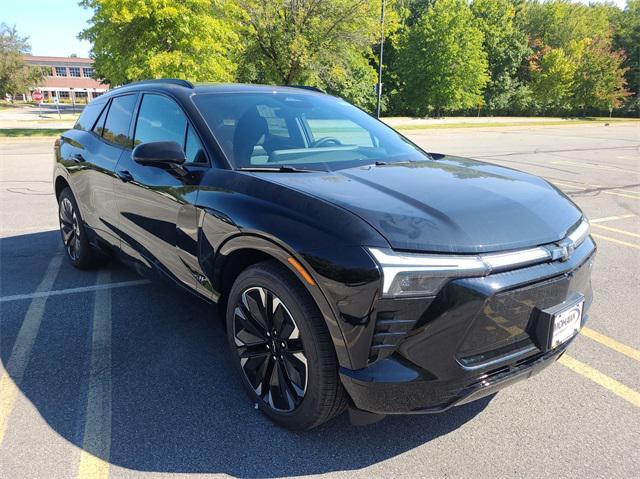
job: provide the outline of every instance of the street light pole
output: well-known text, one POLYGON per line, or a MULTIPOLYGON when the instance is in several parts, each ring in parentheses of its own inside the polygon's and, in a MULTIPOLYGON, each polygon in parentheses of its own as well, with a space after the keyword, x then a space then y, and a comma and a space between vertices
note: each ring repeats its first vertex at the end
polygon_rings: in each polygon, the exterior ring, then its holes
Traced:
POLYGON ((382 85, 382 77, 383 57, 384 35, 384 22, 385 4, 385 0, 381 0, 380 32, 380 47, 379 62, 378 81, 376 91, 377 89, 377 98, 376 117, 380 119, 381 107, 382 85))

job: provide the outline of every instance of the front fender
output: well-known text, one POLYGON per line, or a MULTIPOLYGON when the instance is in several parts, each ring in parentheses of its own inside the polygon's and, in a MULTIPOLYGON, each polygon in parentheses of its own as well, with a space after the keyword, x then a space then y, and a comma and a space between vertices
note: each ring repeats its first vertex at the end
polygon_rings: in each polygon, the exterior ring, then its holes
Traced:
POLYGON ((247 249, 260 251, 277 260, 299 278, 302 284, 312 297, 317 305, 324 319, 332 339, 340 365, 351 365, 352 363, 343 332, 334 308, 324 292, 317 274, 310 266, 304 256, 297 255, 289 248, 280 242, 252 233, 243 233, 230 238, 222 244, 210 265, 207 269, 211 268, 209 276, 214 290, 221 291, 223 287, 222 282, 224 268, 228 257, 233 253, 240 250, 247 249), (301 277, 297 270, 289 263, 288 258, 294 258, 304 267, 314 280, 315 285, 311 285, 301 277))
POLYGON ((306 269, 316 284, 312 286, 302 280, 322 312, 334 342, 340 364, 351 369, 358 369, 367 365, 374 326, 372 321, 374 305, 380 288, 380 273, 375 263, 362 245, 388 247, 388 243, 368 224, 348 211, 325 201, 244 172, 213 169, 204 176, 198 196, 198 205, 204 212, 200 227, 199 256, 203 272, 208 278, 211 299, 217 301, 224 290, 221 281, 225 259, 232 253, 241 249, 257 250, 277 259, 299 277, 299 273, 286 260, 292 256, 306 269))

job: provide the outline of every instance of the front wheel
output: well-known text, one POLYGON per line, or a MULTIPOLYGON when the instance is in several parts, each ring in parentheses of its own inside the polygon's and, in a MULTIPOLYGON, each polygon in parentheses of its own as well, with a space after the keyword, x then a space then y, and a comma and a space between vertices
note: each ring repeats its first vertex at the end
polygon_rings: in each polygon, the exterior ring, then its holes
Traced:
POLYGON ((230 292, 226 314, 229 345, 236 357, 235 363, 250 397, 267 416, 278 424, 290 429, 309 429, 323 423, 344 410, 347 398, 338 377, 338 363, 330 336, 322 316, 310 295, 290 271, 275 260, 251 266, 239 275, 230 292))

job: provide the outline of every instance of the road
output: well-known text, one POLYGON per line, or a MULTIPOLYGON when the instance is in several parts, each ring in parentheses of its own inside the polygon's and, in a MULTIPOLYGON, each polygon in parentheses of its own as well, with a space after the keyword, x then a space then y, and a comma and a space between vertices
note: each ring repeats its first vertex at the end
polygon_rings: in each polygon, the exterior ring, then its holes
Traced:
POLYGON ((640 170, 640 126, 611 126, 472 129, 412 131, 410 137, 427 150, 468 156, 541 175, 563 189, 593 221, 592 231, 599 248, 593 280, 596 297, 589 324, 563 359, 532 379, 517 384, 492 397, 433 416, 391 417, 368 427, 351 427, 345 415, 308 433, 292 433, 276 428, 249 404, 233 371, 216 310, 169 285, 146 282, 116 263, 97 272, 77 272, 64 260, 57 231, 56 206, 51 190, 52 139, 0 140, 0 478, 64 478, 87 477, 136 478, 223 474, 240 477, 283 477, 317 475, 324 477, 534 477, 640 477, 640 462, 640 170))

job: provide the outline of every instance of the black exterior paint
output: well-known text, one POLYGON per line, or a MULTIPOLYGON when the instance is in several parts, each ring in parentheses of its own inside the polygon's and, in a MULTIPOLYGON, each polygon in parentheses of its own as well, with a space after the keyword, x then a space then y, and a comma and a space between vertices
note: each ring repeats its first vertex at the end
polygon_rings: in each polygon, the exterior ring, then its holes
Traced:
POLYGON ((273 91, 274 87, 233 85, 192 87, 166 84, 143 84, 116 89, 94 101, 106 105, 110 98, 125 93, 145 93, 163 94, 177 101, 205 147, 208 165, 184 165, 182 172, 135 163, 130 149, 109 144, 93 133, 76 129, 65 132, 56 144, 55 186, 58 194, 65 183, 71 187, 94 243, 117 253, 143 273, 158 272, 205 299, 218 303, 231 285, 225 270, 234 259, 258 252, 278 260, 297 274, 287 259, 292 256, 305 267, 317 285, 304 284, 322 312, 334 342, 343 381, 356 407, 371 411, 389 413, 443 410, 455 403, 479 397, 478 377, 502 375, 496 385, 527 376, 562 353, 546 354, 536 347, 531 331, 534 312, 527 304, 538 302, 542 310, 550 297, 559 304, 576 292, 591 300, 589 272, 594 244, 590 238, 565 263, 555 262, 482 278, 451 281, 435 298, 383 299, 380 295, 382 273, 364 246, 423 252, 474 253, 510 250, 560 241, 583 218, 579 209, 558 190, 537 177, 486 163, 441 155, 417 164, 392 164, 313 173, 246 172, 233 170, 190 97, 199 92, 273 91), (497 316, 513 322, 510 334, 496 332, 497 316), (516 359, 505 357, 515 349, 524 353, 516 359), (506 358, 497 365, 491 361, 502 355, 506 358), (492 317, 491 308, 503 308, 492 317), (532 285, 543 284, 537 294, 532 285), (503 374, 513 367, 513 376, 503 374))

